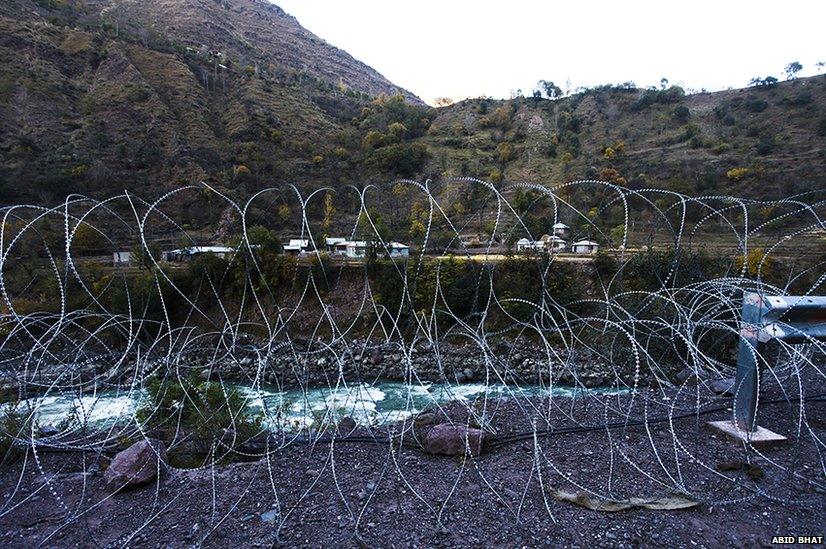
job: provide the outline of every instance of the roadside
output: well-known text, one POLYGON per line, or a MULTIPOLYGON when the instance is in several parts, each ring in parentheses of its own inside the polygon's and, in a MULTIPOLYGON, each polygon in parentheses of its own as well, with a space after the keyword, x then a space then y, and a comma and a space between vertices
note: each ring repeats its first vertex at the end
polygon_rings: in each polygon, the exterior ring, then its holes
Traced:
MULTIPOLYGON (((698 395, 703 408, 725 406, 729 401, 688 387, 680 394, 643 390, 634 395, 573 400, 490 400, 486 406, 491 428, 500 436, 515 432, 530 432, 532 423, 557 429, 621 420, 626 415, 649 418, 650 424, 563 434, 504 445, 475 458, 433 456, 416 449, 383 443, 333 443, 274 445, 262 460, 225 466, 206 463, 201 469, 168 471, 159 482, 111 495, 100 472, 108 460, 85 453, 31 455, 0 473, 1 497, 0 544, 7 547, 90 545, 126 545, 139 547, 226 546, 426 547, 533 546, 767 546, 775 535, 824 535, 823 475, 814 438, 826 435, 824 400, 805 402, 807 423, 798 431, 799 405, 786 403, 761 407, 761 424, 790 437, 790 442, 759 455, 722 440, 704 427, 704 421, 729 417, 726 410, 669 421, 668 417, 696 407, 698 395), (594 511, 553 499, 550 488, 614 499, 658 497, 681 491, 701 503, 696 508, 674 511, 633 510, 614 513, 594 511)), ((465 421, 468 409, 458 403, 436 412, 436 421, 465 421)), ((428 427, 406 423, 389 428, 413 443, 428 427)), ((780 391, 770 391, 765 400, 780 397, 780 391)), ((378 437, 389 434, 383 429, 372 430, 378 437)))

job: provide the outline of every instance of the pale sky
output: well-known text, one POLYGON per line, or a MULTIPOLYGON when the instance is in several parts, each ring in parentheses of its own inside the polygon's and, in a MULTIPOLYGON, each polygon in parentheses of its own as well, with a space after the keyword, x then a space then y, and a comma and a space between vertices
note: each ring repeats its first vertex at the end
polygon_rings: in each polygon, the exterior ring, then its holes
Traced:
POLYGON ((826 3, 822 0, 775 0, 607 1, 585 0, 545 1, 514 0, 493 2, 464 0, 274 0, 313 33, 378 70, 391 81, 430 102, 443 95, 456 100, 479 96, 506 97, 519 88, 528 96, 540 79, 552 80, 564 90, 569 80, 571 88, 632 80, 639 86, 657 85, 663 76, 688 88, 715 90, 746 86, 751 77, 772 75, 781 79, 784 66, 795 60, 804 65, 800 76, 818 74, 815 62, 826 61, 826 3))

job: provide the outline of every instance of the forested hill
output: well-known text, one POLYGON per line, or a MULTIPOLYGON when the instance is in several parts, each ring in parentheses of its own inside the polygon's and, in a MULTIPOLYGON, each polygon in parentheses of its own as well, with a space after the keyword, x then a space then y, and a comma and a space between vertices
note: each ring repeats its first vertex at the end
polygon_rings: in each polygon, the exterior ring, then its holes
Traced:
MULTIPOLYGON (((371 69, 302 28, 297 21, 269 2, 253 0, 5 0, 0 11, 0 202, 32 201, 53 203, 72 191, 101 197, 126 189, 147 196, 184 184, 204 181, 238 198, 260 189, 287 182, 316 187, 386 181, 398 176, 429 177, 437 181, 453 175, 470 175, 501 183, 520 181, 556 184, 575 178, 601 178, 636 188, 661 187, 692 194, 731 194, 754 197, 777 197, 826 188, 826 75, 759 85, 746 89, 686 95, 681 88, 637 89, 631 85, 605 86, 580 91, 566 97, 519 97, 508 100, 475 99, 436 109, 427 106, 371 69)), ((470 198, 448 187, 442 189, 460 212, 470 198)))

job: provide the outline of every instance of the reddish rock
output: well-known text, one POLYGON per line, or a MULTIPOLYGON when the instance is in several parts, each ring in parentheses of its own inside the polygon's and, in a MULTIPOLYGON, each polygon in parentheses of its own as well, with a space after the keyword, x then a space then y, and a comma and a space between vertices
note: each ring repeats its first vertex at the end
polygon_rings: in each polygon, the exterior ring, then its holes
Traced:
POLYGON ((430 429, 425 438, 425 450, 430 453, 435 454, 455 455, 464 454, 469 450, 472 455, 477 456, 481 454, 484 432, 478 429, 470 428, 463 425, 439 424, 430 429))
POLYGON ((106 483, 120 489, 120 488, 136 486, 153 480, 166 464, 167 460, 166 448, 163 442, 155 439, 146 439, 135 443, 125 450, 117 454, 109 466, 104 475, 106 483))
POLYGON ((340 421, 338 427, 340 433, 344 435, 349 435, 357 428, 357 424, 353 418, 349 416, 344 416, 340 421))

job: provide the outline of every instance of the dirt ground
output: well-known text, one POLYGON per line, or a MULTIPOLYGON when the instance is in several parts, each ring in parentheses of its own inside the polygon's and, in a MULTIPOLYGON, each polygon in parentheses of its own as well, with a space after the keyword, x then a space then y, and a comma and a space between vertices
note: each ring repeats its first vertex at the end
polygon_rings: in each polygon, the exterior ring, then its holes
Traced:
MULTIPOLYGON (((693 417, 541 437, 491 447, 479 458, 432 456, 416 448, 385 443, 344 442, 288 445, 252 462, 168 471, 158 482, 113 494, 104 484, 101 472, 108 460, 90 453, 34 453, 0 471, 0 547, 82 547, 115 546, 146 547, 489 547, 599 546, 624 547, 769 547, 773 536, 826 535, 826 497, 823 461, 826 413, 823 400, 806 400, 802 425, 799 403, 767 404, 760 409, 760 424, 791 438, 787 443, 757 453, 731 443, 707 428, 704 422, 730 417, 725 409, 693 417), (633 510, 612 513, 587 509, 552 497, 555 489, 614 499, 661 497, 681 491, 700 503, 694 508, 673 511, 633 510)), ((618 421, 630 410, 634 418, 658 419, 694 409, 698 395, 704 409, 727 406, 731 400, 691 389, 682 396, 646 390, 630 396, 577 399, 488 401, 488 413, 495 438, 549 425, 556 429, 618 421)), ((456 405, 436 413, 463 421, 463 407, 456 405)), ((428 427, 417 427, 404 436, 410 443, 428 427)), ((766 402, 780 396, 780 392, 762 395, 766 402)), ((377 436, 387 435, 387 428, 372 430, 377 436)), ((392 427, 396 433, 412 423, 392 427)))

